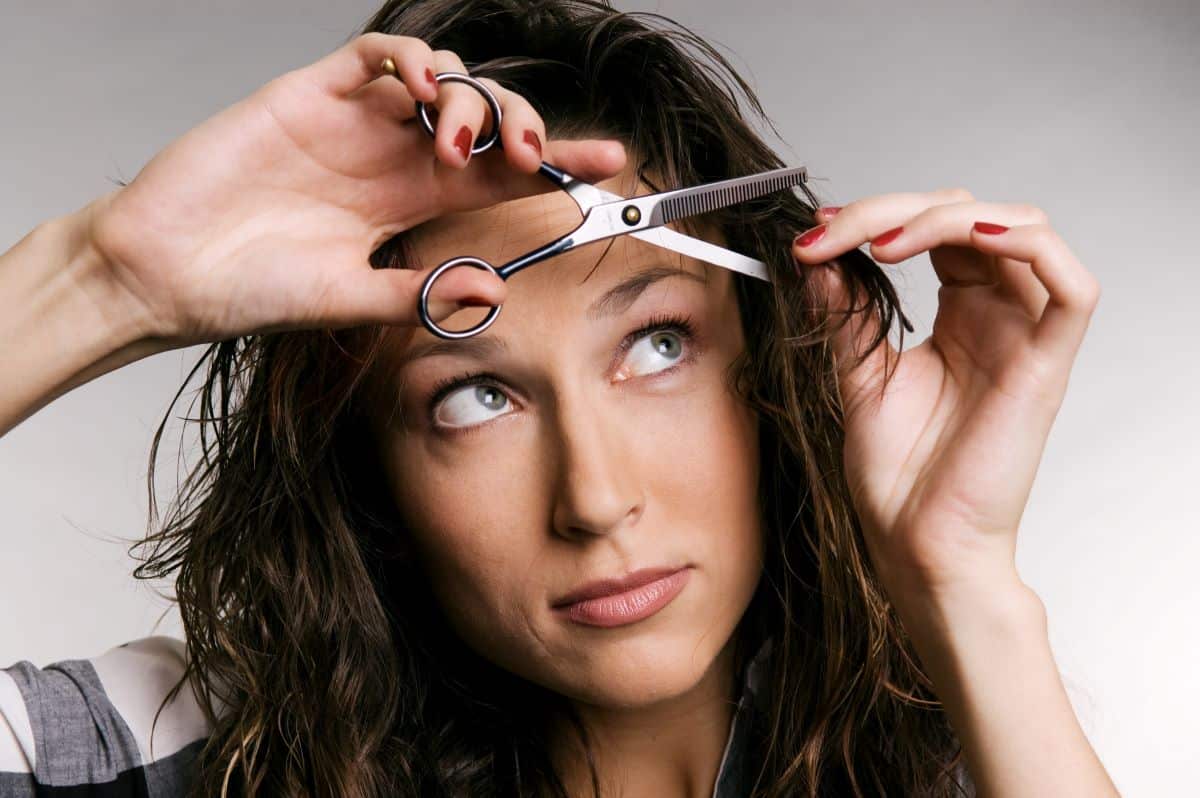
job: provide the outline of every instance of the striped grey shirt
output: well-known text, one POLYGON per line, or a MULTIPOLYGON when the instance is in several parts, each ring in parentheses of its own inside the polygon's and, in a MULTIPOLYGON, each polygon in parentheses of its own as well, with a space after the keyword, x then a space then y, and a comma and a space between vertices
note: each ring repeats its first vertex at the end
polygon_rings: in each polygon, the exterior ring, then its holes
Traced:
POLYGON ((163 710, 150 737, 157 707, 185 670, 185 644, 167 636, 153 636, 126 643, 94 658, 61 661, 39 668, 24 660, 0 671, 0 797, 9 798, 76 796, 86 795, 98 798, 181 796, 190 765, 208 732, 202 713, 187 684, 163 710))

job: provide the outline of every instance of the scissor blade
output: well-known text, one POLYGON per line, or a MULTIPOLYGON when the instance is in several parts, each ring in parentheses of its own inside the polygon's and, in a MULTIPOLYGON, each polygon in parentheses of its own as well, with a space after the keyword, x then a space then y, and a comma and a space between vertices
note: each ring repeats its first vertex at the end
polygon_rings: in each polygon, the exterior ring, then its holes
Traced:
POLYGON ((591 184, 563 173, 562 187, 577 203, 582 214, 586 215, 593 207, 609 202, 623 200, 621 196, 601 189, 591 184))
POLYGON ((649 243, 684 255, 702 261, 770 282, 766 264, 760 261, 699 239, 684 235, 670 228, 660 226, 634 232, 629 235, 649 243))
POLYGON ((665 224, 679 219, 701 214, 752 199, 769 193, 798 185, 807 180, 806 166, 782 168, 754 175, 730 179, 655 195, 658 201, 651 214, 650 226, 665 224))

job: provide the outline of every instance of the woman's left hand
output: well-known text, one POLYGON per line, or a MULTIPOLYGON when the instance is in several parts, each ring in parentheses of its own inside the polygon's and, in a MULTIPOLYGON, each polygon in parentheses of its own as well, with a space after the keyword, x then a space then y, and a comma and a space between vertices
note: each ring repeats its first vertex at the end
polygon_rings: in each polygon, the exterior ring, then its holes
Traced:
MULTIPOLYGON (((1045 212, 1031 205, 977 202, 968 191, 960 190, 879 195, 853 202, 808 233, 809 246, 793 245, 794 257, 816 273, 833 307, 850 308, 848 294, 834 267, 820 266, 869 241, 874 260, 895 264, 927 250, 942 285, 931 337, 900 354, 886 342, 856 369, 838 368, 845 415, 845 472, 877 572, 893 600, 911 597, 923 599, 1007 589, 1020 584, 1015 567, 1015 537, 1048 434, 1062 401, 1073 361, 1100 295, 1099 285, 1048 223, 1045 212), (1009 226, 997 235, 979 231, 975 222, 1009 226), (896 369, 881 396, 885 358, 896 369)), ((878 330, 859 315, 833 341, 838 364, 846 364, 878 330)))

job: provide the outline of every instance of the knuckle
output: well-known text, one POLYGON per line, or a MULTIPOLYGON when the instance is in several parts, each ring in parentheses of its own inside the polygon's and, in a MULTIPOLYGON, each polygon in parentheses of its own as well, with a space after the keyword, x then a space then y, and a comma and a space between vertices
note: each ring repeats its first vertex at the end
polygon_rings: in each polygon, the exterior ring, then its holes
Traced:
MULTIPOLYGON (((369 31, 360 35, 352 42, 351 46, 372 50, 383 50, 389 53, 399 62, 409 63, 416 58, 429 58, 433 52, 425 41, 417 37, 389 34, 379 31, 369 31)), ((402 63, 397 63, 397 67, 403 67, 402 63)))
POLYGON ((370 31, 360 35, 350 46, 361 50, 378 50, 395 51, 397 54, 403 50, 397 37, 389 35, 379 31, 370 31))
POLYGON ((1089 289, 1083 286, 1078 286, 1074 288, 1070 301, 1074 306, 1088 313, 1094 309, 1096 303, 1089 289))
POLYGON ((455 51, 445 49, 433 50, 433 55, 438 64, 451 67, 455 71, 465 72, 467 71, 462 61, 455 51))
POLYGON ((540 122, 540 116, 529 101, 517 93, 507 92, 504 96, 498 95, 502 100, 502 105, 506 114, 515 118, 520 117, 526 125, 533 121, 540 122))
POLYGON ((918 219, 925 220, 931 220, 934 224, 951 223, 959 214, 960 210, 959 206, 966 203, 952 201, 946 203, 938 204, 934 204, 926 208, 916 215, 914 222, 918 219))
POLYGON ((1030 232, 1034 240, 1035 246, 1039 249, 1045 250, 1054 245, 1057 235, 1052 228, 1044 224, 1040 224, 1030 225, 1030 232))
POLYGON ((1085 272, 1071 280, 1068 284, 1066 301, 1070 305, 1090 311, 1095 307, 1099 298, 1099 285, 1095 278, 1085 272))
POLYGON ((934 192, 936 197, 946 202, 968 202, 976 200, 974 195, 964 188, 958 187, 952 188, 941 188, 934 192))
MULTIPOLYGON (((850 218, 857 215, 864 206, 866 198, 860 198, 843 204, 841 211, 833 218, 836 220, 850 218)), ((833 204, 833 201, 826 204, 833 204)), ((814 219, 814 225, 816 224, 814 219)))
POLYGON ((1020 213, 1036 220, 1040 224, 1045 224, 1049 221, 1049 217, 1043 209, 1035 205, 1025 203, 1018 206, 1020 213))
POLYGON ((1050 227, 1044 224, 1027 225, 1028 234, 1032 239, 1032 246, 1036 251, 1044 253, 1058 252, 1060 242, 1057 233, 1050 227))
POLYGON ((398 36, 396 38, 407 46, 422 53, 431 55, 433 51, 429 44, 422 38, 411 36, 398 36))
MULTIPOLYGON (((516 95, 506 89, 499 83, 493 79, 480 77, 476 79, 490 90, 502 107, 506 110, 511 106, 516 95)), ((487 101, 481 95, 481 100, 487 101)))

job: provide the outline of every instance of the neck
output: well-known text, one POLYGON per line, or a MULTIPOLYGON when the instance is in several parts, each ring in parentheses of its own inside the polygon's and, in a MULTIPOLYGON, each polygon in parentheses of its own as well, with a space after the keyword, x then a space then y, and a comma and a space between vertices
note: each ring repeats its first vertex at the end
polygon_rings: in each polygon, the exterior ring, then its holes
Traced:
MULTIPOLYGON (((710 798, 728 739, 738 694, 733 667, 733 641, 732 637, 697 685, 685 693, 650 706, 613 708, 575 702, 576 708, 588 733, 602 795, 638 798, 645 796, 668 796, 674 798, 710 798)), ((553 752, 556 768, 563 777, 569 796, 592 796, 591 772, 574 730, 565 721, 552 739, 563 741, 563 746, 553 752)))

